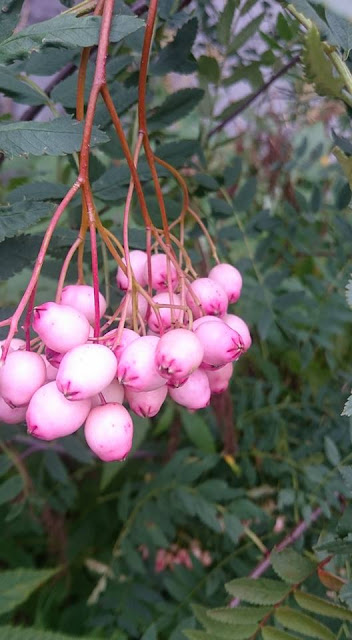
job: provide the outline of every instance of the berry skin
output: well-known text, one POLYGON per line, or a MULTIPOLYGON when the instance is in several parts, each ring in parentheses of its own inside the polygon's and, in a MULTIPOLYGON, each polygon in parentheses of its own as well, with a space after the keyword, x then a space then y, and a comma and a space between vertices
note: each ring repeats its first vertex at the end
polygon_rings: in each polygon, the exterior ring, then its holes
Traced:
POLYGON ((174 329, 164 334, 160 339, 156 351, 155 363, 161 376, 165 378, 173 385, 182 384, 193 371, 199 367, 203 359, 204 354, 204 350, 202 345, 195 333, 186 329, 181 328, 174 329))
POLYGON ((91 450, 103 461, 119 461, 124 460, 132 447, 133 433, 133 422, 128 412, 122 405, 115 403, 110 403, 93 408, 90 412, 85 424, 84 432, 87 443, 91 450))
MULTIPOLYGON (((94 288, 92 286, 84 285, 67 285, 62 291, 60 303, 74 308, 87 318, 88 322, 93 326, 95 322, 94 292, 94 288)), ((104 315, 107 305, 104 297, 99 291, 99 305, 100 319, 104 315)))
MULTIPOLYGON (((115 403, 122 404, 124 400, 124 390, 123 386, 119 384, 117 380, 113 380, 108 386, 101 391, 101 393, 106 403, 115 403)), ((92 397, 92 407, 98 406, 103 404, 100 397, 100 393, 92 397)))
POLYGON ((244 349, 246 351, 251 347, 252 341, 248 326, 243 319, 236 315, 232 314, 226 314, 222 317, 223 321, 240 335, 243 343, 244 349))
POLYGON ((67 353, 66 353, 60 364, 57 375, 56 382, 59 391, 64 394, 67 399, 74 401, 89 398, 99 393, 112 382, 116 374, 117 364, 116 358, 112 351, 106 346, 99 344, 87 344, 76 347, 67 353))
POLYGON ((206 370, 206 374, 208 378, 210 389, 212 393, 221 393, 225 391, 228 387, 230 379, 233 373, 233 363, 229 363, 224 366, 218 369, 212 370, 206 370))
POLYGON ((7 403, 13 407, 20 407, 28 404, 35 391, 46 382, 46 367, 42 357, 38 354, 33 352, 17 350, 9 353, 4 365, 0 371, 0 394, 7 403))
POLYGON ((191 410, 195 410, 203 408, 209 404, 211 395, 209 382, 206 374, 202 369, 198 369, 192 373, 181 387, 177 388, 169 388, 169 393, 172 399, 177 403, 191 410))
POLYGON ((206 316, 202 316, 194 321, 193 323, 192 330, 195 331, 198 327, 199 326, 205 322, 212 321, 222 322, 224 318, 219 318, 218 316, 204 315, 206 316))
MULTIPOLYGON (((25 350, 26 346, 25 340, 17 338, 13 338, 10 343, 8 353, 19 350, 25 350)), ((2 352, 2 348, 5 342, 5 340, 1 340, 0 343, 0 356, 2 352)))
POLYGON ((203 346, 204 350, 204 356, 202 364, 202 368, 212 368, 220 367, 230 362, 237 360, 243 352, 243 345, 240 335, 223 322, 208 321, 198 326, 194 333, 198 338, 203 346))
POLYGON ((86 343, 88 338, 91 327, 86 317, 75 309, 66 305, 57 304, 53 302, 48 302, 34 309, 32 327, 40 337, 48 348, 60 353, 64 353, 77 346, 86 343))
POLYGON ((0 423, 11 424, 19 424, 24 422, 26 414, 27 406, 21 407, 17 407, 13 408, 8 405, 4 400, 4 399, 0 397, 0 423))
MULTIPOLYGON (((166 254, 161 253, 151 255, 151 272, 152 276, 151 279, 152 288, 159 292, 168 291, 168 272, 167 259, 166 254)), ((173 264, 169 260, 169 270, 171 286, 172 290, 174 290, 178 283, 178 278, 176 270, 173 264)), ((145 266, 144 276, 147 283, 148 281, 148 276, 147 263, 145 266)))
POLYGON ((152 391, 142 392, 138 392, 128 388, 126 388, 126 398, 132 411, 142 417, 154 417, 159 411, 167 395, 168 390, 166 384, 164 386, 152 391))
POLYGON ((212 268, 209 273, 209 278, 213 280, 223 288, 227 295, 229 303, 236 303, 240 296, 242 287, 242 277, 239 271, 231 265, 226 263, 221 263, 212 268))
MULTIPOLYGON (((145 278, 145 272, 147 261, 147 256, 146 252, 139 250, 133 250, 129 252, 130 262, 134 277, 139 284, 144 287, 148 281, 145 278)), ((128 279, 120 267, 119 267, 117 271, 116 278, 117 286, 122 290, 126 291, 128 288, 128 279)), ((125 259, 123 259, 124 264, 126 264, 125 259)))
POLYGON ((166 380, 160 375, 155 365, 155 354, 159 342, 159 338, 154 336, 143 336, 128 345, 121 354, 117 370, 118 381, 136 391, 152 391, 166 384, 166 380))
POLYGON ((192 312, 195 319, 199 318, 203 314, 222 317, 226 313, 228 304, 228 299, 225 291, 220 285, 210 278, 198 278, 189 285, 191 290, 199 301, 199 306, 195 301, 189 289, 187 290, 186 297, 186 301, 192 312))
POLYGON ((56 368, 50 363, 45 355, 41 354, 41 356, 43 360, 46 367, 46 382, 50 382, 56 379, 57 373, 57 368, 56 368))
POLYGON ((57 388, 55 380, 41 387, 33 396, 29 404, 26 414, 26 420, 28 429, 28 433, 40 439, 49 440, 69 435, 77 431, 84 422, 91 408, 91 403, 90 399, 81 400, 74 402, 67 400, 57 388))
MULTIPOLYGON (((175 322, 180 318, 181 310, 175 307, 172 311, 171 307, 160 307, 159 311, 161 322, 161 326, 164 332, 171 328, 172 322, 175 322)), ((156 333, 160 333, 160 327, 158 317, 153 308, 151 310, 148 320, 148 325, 151 330, 156 333)), ((156 304, 164 304, 169 305, 171 304, 169 292, 162 292, 157 294, 153 297, 153 301, 156 304)), ((181 299, 179 295, 173 293, 172 300, 172 304, 177 306, 181 305, 181 299)))
MULTIPOLYGON (((122 352, 128 344, 129 344, 140 337, 138 333, 128 328, 124 328, 122 331, 121 336, 119 343, 113 350, 118 362, 122 352)), ((104 339, 104 344, 112 349, 118 329, 115 329, 105 334, 104 339)))

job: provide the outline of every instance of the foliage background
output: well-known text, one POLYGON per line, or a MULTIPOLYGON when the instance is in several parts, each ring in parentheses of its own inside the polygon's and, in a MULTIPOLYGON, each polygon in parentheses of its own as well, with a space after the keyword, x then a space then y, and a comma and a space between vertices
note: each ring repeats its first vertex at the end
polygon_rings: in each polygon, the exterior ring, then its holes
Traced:
MULTIPOLYGON (((221 259, 234 263, 244 275, 244 291, 235 311, 250 324, 254 346, 236 366, 230 392, 208 409, 192 415, 167 404, 160 417, 149 421, 136 419, 135 453, 124 463, 104 465, 90 456, 80 433, 50 444, 34 441, 19 427, 0 426, 0 510, 3 523, 0 548, 0 638, 20 640, 89 637, 122 640, 126 638, 185 640, 185 629, 197 628, 194 606, 223 607, 229 602, 223 585, 236 577, 247 576, 264 555, 299 522, 307 521, 318 507, 322 513, 296 544, 296 549, 319 561, 333 551, 327 570, 341 581, 311 575, 308 590, 351 608, 350 558, 351 514, 348 506, 351 490, 351 423, 341 413, 350 389, 351 315, 344 293, 349 279, 352 235, 349 182, 330 150, 337 139, 349 158, 350 109, 330 95, 317 98, 316 88, 307 82, 301 64, 305 33, 281 4, 255 0, 222 3, 161 1, 150 68, 148 120, 157 154, 183 170, 194 202, 215 239, 221 259)), ((46 22, 30 48, 26 40, 15 53, 5 39, 20 17, 21 1, 13 0, 0 25, 0 88, 4 95, 0 128, 0 147, 3 151, 0 188, 0 315, 6 318, 25 288, 47 219, 75 176, 74 154, 79 150, 80 133, 70 118, 74 113, 76 68, 79 58, 79 38, 65 46, 55 34, 45 44, 46 22), (49 97, 33 80, 41 76, 40 87, 57 74, 49 97), (52 119, 51 137, 40 137, 42 119, 52 119)), ((118 234, 129 175, 104 110, 99 104, 91 177, 104 222, 118 234)), ((131 144, 136 136, 136 87, 143 28, 112 44, 107 74, 131 144)), ((64 250, 72 243, 79 218, 79 202, 74 202, 52 243, 38 290, 38 301, 52 298, 64 250)), ((211 263, 200 232, 189 222, 186 244, 201 274, 211 263)), ((170 220, 178 215, 181 197, 175 183, 160 169, 170 220)), ((293 4, 325 27, 325 35, 333 26, 322 6, 302 0, 293 4)), ((138 204, 134 202, 131 244, 135 249, 144 245, 138 204)), ((105 288, 113 305, 119 297, 114 285, 115 264, 105 263, 105 288)), ((147 166, 142 160, 140 167, 149 208, 157 211, 147 166)), ((145 15, 145 5, 115 2, 119 16, 145 15)), ((337 44, 349 67, 352 26, 344 20, 344 41, 337 44)), ((350 628, 339 622, 331 627, 337 638, 350 637, 350 628)))

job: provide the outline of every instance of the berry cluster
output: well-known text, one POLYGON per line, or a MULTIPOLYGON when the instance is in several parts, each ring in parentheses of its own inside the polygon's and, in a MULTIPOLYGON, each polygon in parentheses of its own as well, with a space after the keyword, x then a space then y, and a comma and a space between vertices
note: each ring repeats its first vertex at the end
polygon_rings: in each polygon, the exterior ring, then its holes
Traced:
POLYGON ((247 325, 240 317, 227 313, 228 304, 238 301, 242 285, 241 275, 236 268, 228 264, 219 264, 212 268, 207 278, 184 278, 181 285, 175 265, 162 253, 152 254, 149 259, 144 251, 130 251, 129 266, 137 292, 129 290, 129 280, 123 266, 118 268, 116 280, 125 297, 112 317, 106 314, 106 301, 100 292, 97 300, 93 287, 85 285, 70 285, 63 288, 59 302, 47 302, 34 308, 31 321, 32 330, 39 336, 30 343, 38 350, 30 350, 23 340, 12 339, 4 365, 0 371, 0 420, 13 425, 26 420, 28 432, 38 438, 48 440, 72 434, 83 425, 87 444, 103 461, 121 460, 129 453, 132 444, 133 426, 130 414, 123 405, 124 400, 132 411, 141 416, 152 417, 158 413, 168 395, 177 403, 193 411, 209 405, 211 393, 220 393, 227 388, 233 369, 233 364, 252 343, 247 325), (100 317, 107 320, 99 332, 94 331, 97 305, 100 317))

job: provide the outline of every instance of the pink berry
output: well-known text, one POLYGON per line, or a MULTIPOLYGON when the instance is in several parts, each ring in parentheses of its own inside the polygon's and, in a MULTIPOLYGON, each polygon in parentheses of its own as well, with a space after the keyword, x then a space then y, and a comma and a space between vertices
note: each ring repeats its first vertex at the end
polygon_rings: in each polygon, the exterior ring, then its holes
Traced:
POLYGON ((222 319, 229 326, 238 333, 241 337, 245 351, 249 349, 252 343, 252 341, 248 326, 243 319, 236 315, 232 314, 225 314, 222 319))
MULTIPOLYGON (((137 293, 137 305, 138 313, 144 321, 146 317, 148 309, 148 303, 145 297, 141 293, 137 293)), ((133 309, 132 298, 131 294, 126 294, 128 295, 126 321, 132 321, 133 317, 133 309)))
POLYGON ((192 312, 195 319, 199 318, 203 314, 215 316, 222 316, 226 313, 228 304, 228 299, 224 289, 210 278, 198 278, 190 284, 190 289, 195 295, 199 302, 199 306, 195 301, 189 289, 186 294, 186 301, 192 312))
MULTIPOLYGON (((180 318, 181 310, 177 308, 166 307, 160 306, 159 311, 161 322, 161 328, 166 331, 180 318)), ((151 330, 157 333, 160 333, 160 326, 157 314, 156 313, 152 307, 148 320, 148 325, 151 330)), ((162 305, 162 304, 171 305, 171 300, 168 292, 163 292, 156 294, 153 298, 153 303, 162 305)), ((172 296, 172 305, 181 306, 181 300, 180 296, 174 293, 172 296)))
POLYGON ((240 296, 242 287, 242 277, 239 271, 231 265, 226 263, 221 263, 212 268, 209 273, 209 278, 213 280, 223 288, 227 295, 229 303, 236 303, 240 296))
POLYGON ((3 398, 0 397, 0 422, 7 424, 18 424, 24 422, 26 414, 27 406, 21 407, 16 407, 12 408, 5 402, 3 398))
POLYGON ((46 367, 46 382, 50 382, 56 379, 57 373, 57 368, 55 367, 50 363, 45 355, 41 354, 41 356, 43 360, 46 367))
POLYGON ((224 366, 218 369, 211 370, 207 370, 206 373, 209 382, 211 393, 222 393, 228 388, 229 382, 233 372, 233 363, 229 363, 224 366))
POLYGON ((112 351, 106 346, 99 344, 86 344, 74 348, 66 353, 59 366, 56 382, 58 389, 70 400, 79 400, 91 397, 99 393, 112 382, 116 374, 117 364, 116 358, 112 351))
POLYGON ((160 376, 155 365, 155 354, 159 341, 159 337, 149 336, 143 336, 126 346, 121 354, 117 370, 117 376, 119 381, 136 391, 152 391, 166 384, 165 379, 160 376))
POLYGON ((203 346, 204 352, 202 367, 207 368, 220 367, 239 358, 243 351, 243 345, 240 335, 223 322, 218 322, 210 321, 202 324, 195 330, 195 334, 198 338, 203 346))
POLYGON ((167 395, 168 390, 166 384, 164 386, 154 390, 145 392, 141 391, 138 392, 128 388, 126 388, 126 398, 132 411, 133 411, 138 415, 144 417, 154 417, 159 411, 167 395))
MULTIPOLYGON (((123 328, 119 342, 119 343, 113 350, 118 362, 122 352, 126 346, 132 342, 140 337, 138 333, 128 328, 123 328)), ((108 332, 104 337, 104 344, 112 348, 113 344, 114 344, 118 329, 113 330, 108 332)))
POLYGON ((48 302, 35 308, 33 314, 33 320, 32 324, 34 331, 36 331, 47 347, 60 353, 65 353, 74 347, 85 343, 89 337, 90 325, 86 317, 75 309, 66 305, 57 304, 53 302, 48 302))
MULTIPOLYGON (((173 291, 176 287, 178 282, 178 278, 176 270, 173 264, 169 260, 169 267, 166 255, 162 253, 151 255, 152 288, 159 292, 168 290, 168 270, 169 268, 170 279, 170 283, 173 291)), ((146 283, 148 280, 147 264, 145 267, 145 272, 146 283)))
POLYGON ((27 405, 35 391, 46 382, 46 368, 42 358, 39 354, 32 352, 19 350, 9 353, 3 367, 0 371, 0 394, 9 405, 15 407, 27 405))
POLYGON ((222 322, 222 318, 217 317, 219 316, 206 315, 204 316, 202 316, 194 321, 193 324, 192 329, 194 332, 197 328, 199 326, 205 322, 211 321, 215 321, 222 322))
POLYGON ((169 388, 169 393, 171 397, 175 402, 192 410, 200 409, 205 407, 209 404, 211 392, 207 375, 203 370, 199 369, 193 372, 182 386, 178 388, 169 388))
POLYGON ((183 383, 192 372, 199 367, 203 359, 204 351, 201 343, 195 333, 186 329, 181 328, 174 329, 166 333, 160 338, 156 351, 155 363, 161 375, 173 384, 183 383))
POLYGON ((104 461, 119 461, 124 459, 127 455, 132 447, 133 433, 133 422, 128 412, 122 405, 115 403, 110 403, 93 408, 90 412, 85 424, 84 432, 87 443, 90 448, 98 457, 104 461))
MULTIPOLYGON (((95 322, 94 289, 93 286, 83 285, 67 285, 62 291, 60 303, 74 308, 87 318, 88 322, 93 326, 95 322)), ((99 311, 100 319, 104 315, 107 305, 104 297, 99 291, 99 311)))
POLYGON ((101 393, 92 397, 92 407, 98 406, 104 404, 99 396, 102 395, 106 403, 115 403, 122 404, 124 399, 124 390, 123 385, 119 384, 117 380, 113 380, 108 386, 101 391, 101 393))
MULTIPOLYGON (((10 342, 8 353, 19 350, 25 350, 26 346, 26 344, 24 340, 23 339, 13 338, 10 342)), ((0 343, 0 356, 2 352, 2 348, 6 340, 1 340, 0 343)))
MULTIPOLYGON (((144 287, 148 281, 145 278, 145 272, 147 260, 147 256, 146 252, 139 250, 133 250, 129 252, 130 262, 134 277, 139 284, 144 287)), ((116 279, 117 285, 120 289, 124 290, 128 290, 128 279, 120 267, 119 267, 117 271, 116 279)), ((125 259, 123 259, 123 263, 126 264, 125 259)))
POLYGON ((69 435, 77 431, 84 422, 91 408, 91 403, 90 399, 80 400, 76 402, 71 402, 65 398, 59 391, 54 381, 40 387, 33 396, 29 404, 26 415, 26 420, 29 433, 34 436, 46 440, 52 440, 56 438, 69 435))

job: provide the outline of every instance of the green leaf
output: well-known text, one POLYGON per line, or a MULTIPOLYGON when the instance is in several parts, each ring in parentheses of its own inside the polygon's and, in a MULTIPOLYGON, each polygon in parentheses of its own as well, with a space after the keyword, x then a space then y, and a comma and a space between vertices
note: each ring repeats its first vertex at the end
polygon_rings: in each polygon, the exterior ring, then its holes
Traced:
POLYGON ((6 38, 11 35, 18 22, 20 14, 24 0, 0 0, 0 42, 6 38))
POLYGON ((161 130, 165 127, 187 116, 198 104, 202 99, 204 95, 204 91, 202 89, 194 88, 187 88, 174 92, 172 95, 168 96, 161 106, 156 109, 153 114, 148 120, 150 131, 156 131, 161 130))
POLYGON ((342 98, 342 90, 344 83, 340 77, 333 74, 333 66, 329 59, 325 54, 317 27, 313 24, 306 34, 304 52, 302 57, 306 76, 308 81, 314 84, 316 92, 320 95, 342 98))
POLYGON ((338 465, 340 461, 340 455, 336 445, 333 441, 329 436, 325 436, 324 439, 324 448, 326 457, 330 463, 334 467, 338 465))
POLYGON ((42 181, 44 182, 33 182, 19 186, 11 191, 8 196, 9 203, 13 203, 19 201, 24 200, 48 201, 46 200, 61 201, 66 194, 68 189, 66 185, 58 183, 53 183, 42 181))
POLYGON ((352 621, 352 611, 351 611, 344 607, 334 604, 316 596, 300 591, 295 591, 294 596, 297 603, 300 607, 313 613, 323 616, 344 620, 352 621))
MULTIPOLYGON (((27 27, 3 41, 0 45, 0 62, 7 63, 26 57, 35 51, 39 51, 42 46, 47 45, 58 47, 84 47, 98 45, 101 22, 101 18, 96 16, 90 16, 77 18, 71 15, 60 15, 51 19, 27 27)), ((134 16, 118 15, 113 18, 110 36, 110 42, 118 42, 143 26, 143 22, 134 16)))
POLYGON ((346 300, 350 308, 352 309, 352 279, 350 279, 347 284, 346 287, 345 296, 346 294, 346 300))
POLYGON ((177 32, 175 38, 162 49, 158 57, 150 66, 150 72, 155 75, 164 75, 170 72, 174 72, 182 74, 189 74, 194 72, 197 68, 196 62, 191 54, 191 49, 194 43, 197 34, 198 26, 198 22, 197 18, 192 18, 181 27, 177 32))
MULTIPOLYGON (((15 498, 22 492, 23 488, 23 480, 20 475, 16 475, 9 478, 0 484, 0 505, 6 504, 11 501, 15 498)), ((4 574, 0 574, 0 615, 1 613, 1 575, 4 574)))
POLYGON ((275 604, 283 599, 289 593, 289 587, 281 581, 264 578, 255 579, 247 578, 238 578, 226 584, 225 585, 226 590, 233 596, 250 603, 262 605, 275 604))
POLYGON ((258 31, 259 27, 263 20, 265 14, 263 12, 252 20, 250 20, 246 26, 237 34, 235 36, 230 45, 229 50, 229 55, 236 53, 248 40, 252 36, 258 31))
POLYGON ((276 27, 279 35, 282 39, 289 41, 292 37, 292 32, 288 22, 285 17, 282 13, 279 13, 277 19, 276 27))
POLYGON ((5 69, 4 67, 0 67, 0 92, 11 98, 16 102, 31 105, 40 105, 46 103, 46 98, 22 80, 20 75, 18 76, 11 70, 5 69))
MULTIPOLYGON (((13 238, 9 238, 2 242, 0 246, 0 281, 4 281, 20 271, 27 266, 32 264, 37 256, 41 244, 40 239, 29 235, 21 235, 13 238)), ((0 217, 0 229, 1 227, 1 215, 0 217)))
POLYGON ((338 15, 335 11, 327 10, 325 14, 327 22, 330 28, 335 39, 335 43, 344 51, 344 56, 346 60, 352 47, 352 24, 345 17, 338 15))
POLYGON ((7 571, 2 571, 0 575, 0 616, 4 613, 12 610, 27 599, 29 595, 59 571, 59 567, 54 569, 39 570, 25 569, 18 569, 7 571))
POLYGON ((221 45, 228 45, 231 35, 231 30, 234 13, 239 4, 239 0, 227 0, 226 4, 224 9, 220 15, 217 25, 217 38, 221 45))
POLYGON ((275 617, 278 622, 290 630, 298 632, 318 640, 336 640, 335 634, 327 627, 313 618, 291 608, 285 606, 277 609, 275 613, 275 617))
POLYGON ((340 467, 339 471, 348 490, 352 493, 352 466, 344 466, 340 467))
POLYGON ((214 438, 206 421, 198 413, 191 414, 187 411, 181 408, 180 411, 182 424, 189 438, 195 445, 199 449, 205 453, 215 453, 216 450, 214 438))
POLYGON ((177 497, 180 501, 185 511, 192 517, 198 517, 202 523, 217 533, 220 533, 221 529, 219 521, 217 517, 217 511, 216 506, 202 497, 201 495, 193 493, 189 488, 184 487, 176 489, 176 493, 177 497))
POLYGON ((48 631, 33 627, 28 628, 20 627, 14 627, 6 625, 7 626, 0 626, 0 638, 3 640, 91 640, 91 635, 89 639, 87 636, 69 636, 65 634, 48 631))
POLYGON ((193 605, 192 609, 197 620, 204 626, 207 631, 224 639, 225 640, 239 640, 249 638, 257 629, 257 625, 254 621, 248 622, 248 609, 246 618, 243 624, 240 621, 237 628, 218 620, 212 616, 213 610, 208 610, 200 605, 193 605))
POLYGON ((233 201, 233 205, 236 211, 246 211, 251 205, 255 197, 257 188, 257 180, 254 176, 249 178, 248 178, 240 188, 233 201))
POLYGON ((207 612, 209 617, 230 625, 237 625, 248 624, 249 620, 254 623, 260 622, 265 615, 270 611, 270 607, 254 607, 242 607, 230 608, 228 607, 212 609, 207 612))
POLYGON ((337 159, 342 168, 349 183, 350 188, 352 189, 352 157, 345 154, 339 147, 335 146, 332 150, 333 153, 337 159))
POLYGON ((20 201, 22 202, 16 202, 12 205, 4 206, 0 207, 0 243, 6 238, 9 238, 20 232, 25 230, 36 223, 40 220, 50 215, 54 209, 54 205, 50 203, 20 201))
POLYGON ((295 584, 304 580, 316 569, 316 563, 315 563, 304 557, 292 549, 288 548, 280 552, 274 551, 270 555, 272 567, 281 579, 291 584, 295 584))
MULTIPOLYGON (((0 149, 5 155, 14 156, 18 156, 31 154, 36 156, 47 155, 59 156, 75 152, 80 150, 84 123, 64 116, 52 120, 48 122, 15 122, 7 124, 0 124, 0 149)), ((107 142, 109 139, 105 133, 94 126, 91 141, 91 146, 107 142)))
POLYGON ((57 453, 53 451, 48 450, 44 452, 43 457, 44 464, 50 477, 56 482, 66 485, 70 482, 68 474, 66 468, 57 453))
POLYGON ((187 629, 182 631, 183 635, 184 635, 191 640, 224 640, 219 636, 215 636, 211 633, 209 634, 206 632, 197 630, 187 629))
POLYGON ((234 544, 237 544, 239 539, 243 532, 243 526, 240 519, 235 515, 227 511, 223 515, 224 521, 225 531, 234 544))
MULTIPOLYGON (((132 455, 138 448, 144 440, 150 427, 150 420, 137 416, 133 416, 134 429, 133 444, 131 452, 128 456, 132 457, 132 455)), ((112 462, 102 465, 102 473, 100 483, 100 490, 104 491, 117 474, 128 464, 129 458, 120 462, 112 462)))
POLYGON ((301 640, 298 636, 294 636, 286 632, 271 626, 267 626, 262 629, 262 634, 263 640, 301 640))
POLYGON ((203 55, 198 58, 198 71, 200 75, 204 77, 208 81, 213 83, 217 83, 220 78, 220 70, 219 65, 215 57, 208 56, 203 55))

